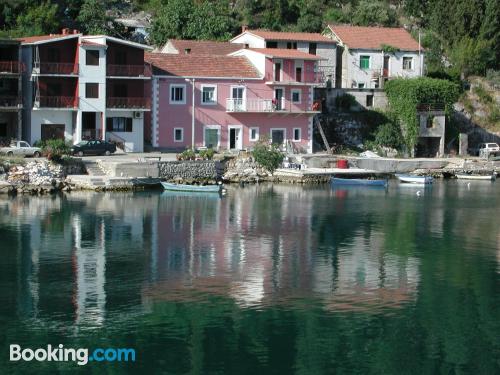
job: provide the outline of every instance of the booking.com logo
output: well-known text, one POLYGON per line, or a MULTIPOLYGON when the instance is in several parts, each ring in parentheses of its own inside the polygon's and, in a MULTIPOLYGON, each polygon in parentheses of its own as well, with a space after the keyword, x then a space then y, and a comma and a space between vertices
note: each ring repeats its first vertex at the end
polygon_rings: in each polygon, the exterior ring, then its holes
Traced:
POLYGON ((47 345, 47 348, 40 348, 34 349, 26 348, 22 349, 20 345, 16 344, 10 344, 10 361, 19 361, 21 360, 29 362, 34 360, 40 362, 50 361, 59 362, 75 362, 79 365, 85 365, 89 362, 135 362, 136 357, 135 353, 135 349, 127 348, 95 348, 89 356, 89 349, 85 348, 65 348, 62 343, 57 346, 47 345))

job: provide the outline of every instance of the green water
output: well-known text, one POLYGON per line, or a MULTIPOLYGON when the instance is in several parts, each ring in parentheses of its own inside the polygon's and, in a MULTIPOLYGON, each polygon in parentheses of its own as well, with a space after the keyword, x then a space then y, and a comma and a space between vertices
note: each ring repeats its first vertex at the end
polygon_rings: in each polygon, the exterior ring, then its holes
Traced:
POLYGON ((399 187, 396 182, 388 189, 333 189, 329 187, 263 186, 232 187, 226 197, 144 193, 73 193, 61 196, 0 198, 0 373, 183 374, 500 374, 500 182, 437 182, 432 188, 399 187), (115 347, 136 349, 136 362, 90 363, 82 367, 72 362, 9 362, 9 345, 14 343, 26 348, 44 348, 49 344, 77 348, 115 347))

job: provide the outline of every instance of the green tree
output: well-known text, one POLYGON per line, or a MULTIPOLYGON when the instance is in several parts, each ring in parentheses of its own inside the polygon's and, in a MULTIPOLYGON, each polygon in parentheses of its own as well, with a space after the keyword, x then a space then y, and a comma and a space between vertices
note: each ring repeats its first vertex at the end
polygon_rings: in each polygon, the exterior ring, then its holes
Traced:
POLYGON ((104 3, 100 0, 85 0, 82 6, 79 14, 77 19, 81 25, 83 31, 88 34, 107 34, 109 30, 108 23, 110 19, 106 14, 106 8, 104 3))
POLYGON ((470 37, 464 37, 456 42, 449 51, 449 55, 455 70, 462 73, 465 77, 474 74, 485 75, 487 68, 494 64, 496 50, 492 42, 480 39, 474 39, 470 37))
POLYGON ((153 19, 151 31, 149 37, 152 43, 158 46, 164 44, 169 38, 187 39, 191 39, 190 35, 187 32, 187 26, 189 22, 191 14, 194 12, 194 5, 192 0, 170 0, 157 12, 153 19))
POLYGON ((205 1, 195 6, 192 14, 190 15, 188 24, 186 26, 188 36, 192 39, 224 40, 228 40, 231 36, 232 19, 229 13, 229 4, 227 0, 213 2, 205 1))
POLYGON ((362 0, 358 5, 355 10, 353 14, 353 23, 357 25, 364 26, 393 26, 397 24, 396 19, 396 13, 391 9, 389 7, 387 3, 383 1, 378 1, 362 0))
POLYGON ((45 34, 57 32, 59 27, 59 23, 57 17, 58 7, 56 4, 52 4, 48 1, 46 1, 37 6, 31 7, 24 13, 20 14, 17 18, 17 33, 24 36, 45 34))

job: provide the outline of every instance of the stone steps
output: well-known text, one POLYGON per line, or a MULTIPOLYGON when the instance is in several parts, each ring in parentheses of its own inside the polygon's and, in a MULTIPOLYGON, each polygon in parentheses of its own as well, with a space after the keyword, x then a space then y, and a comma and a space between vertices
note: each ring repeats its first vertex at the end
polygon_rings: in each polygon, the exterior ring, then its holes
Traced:
POLYGON ((89 176, 106 176, 106 174, 96 162, 88 161, 87 160, 84 164, 87 172, 89 176))

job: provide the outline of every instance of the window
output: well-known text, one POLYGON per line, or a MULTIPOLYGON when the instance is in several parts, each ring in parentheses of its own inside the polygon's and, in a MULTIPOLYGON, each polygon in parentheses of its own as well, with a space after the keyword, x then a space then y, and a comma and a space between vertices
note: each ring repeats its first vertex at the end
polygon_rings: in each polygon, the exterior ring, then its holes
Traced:
POLYGON ((412 70, 413 68, 413 58, 411 57, 403 57, 403 70, 412 70))
POLYGON ((274 81, 277 82, 281 81, 281 69, 282 65, 281 61, 276 61, 274 64, 274 81))
POLYGON ((249 135, 250 141, 258 141, 259 139, 259 128, 257 127, 251 127, 250 130, 250 137, 249 135))
POLYGON ((183 142, 184 129, 182 128, 174 128, 174 142, 183 142))
POLYGON ((220 134, 220 126, 218 125, 206 125, 204 131, 204 146, 208 148, 218 148, 219 146, 220 134))
POLYGON ((433 128, 434 126, 434 116, 429 115, 426 120, 426 128, 433 128))
POLYGON ((358 88, 362 89, 366 86, 365 85, 364 83, 358 83, 358 88))
POLYGON ((60 62, 60 50, 57 48, 49 48, 47 54, 47 61, 50 62, 60 62))
POLYGON ((302 82, 303 62, 295 62, 295 78, 296 82, 302 82))
POLYGON ((99 64, 99 51, 97 50, 86 50, 86 65, 98 66, 99 64))
POLYGON ((174 84, 170 85, 170 104, 186 104, 185 92, 186 90, 186 85, 179 85, 174 84))
POLYGON ((132 122, 133 120, 132 118, 118 117, 108 117, 106 120, 106 131, 115 132, 132 132, 133 130, 132 122))
POLYGON ((297 43, 295 42, 287 42, 287 49, 297 49, 297 43))
POLYGON ((370 68, 370 56, 360 56, 360 68, 365 70, 370 68))
POLYGON ((115 64, 120 65, 126 65, 127 63, 127 55, 126 51, 122 50, 116 50, 115 52, 115 56, 114 60, 115 64))
POLYGON ((310 43, 309 46, 309 54, 314 55, 316 55, 317 51, 317 44, 315 43, 310 43))
POLYGON ((266 48, 276 48, 278 47, 277 42, 273 41, 275 42, 266 42, 266 48))
POLYGON ((301 140, 301 129, 299 128, 294 128, 293 131, 293 141, 296 142, 301 140))
POLYGON ((367 95, 366 98, 366 107, 373 107, 373 100, 374 96, 372 95, 367 95))
POLYGON ((97 98, 99 97, 98 92, 98 83, 86 83, 85 86, 85 97, 88 98, 97 98))
POLYGON ((201 89, 202 94, 201 99, 202 104, 209 105, 213 105, 217 104, 217 93, 216 86, 214 85, 203 85, 202 84, 201 89))
POLYGON ((292 103, 296 104, 300 104, 301 102, 301 96, 302 90, 298 89, 292 89, 291 94, 291 99, 292 103))

